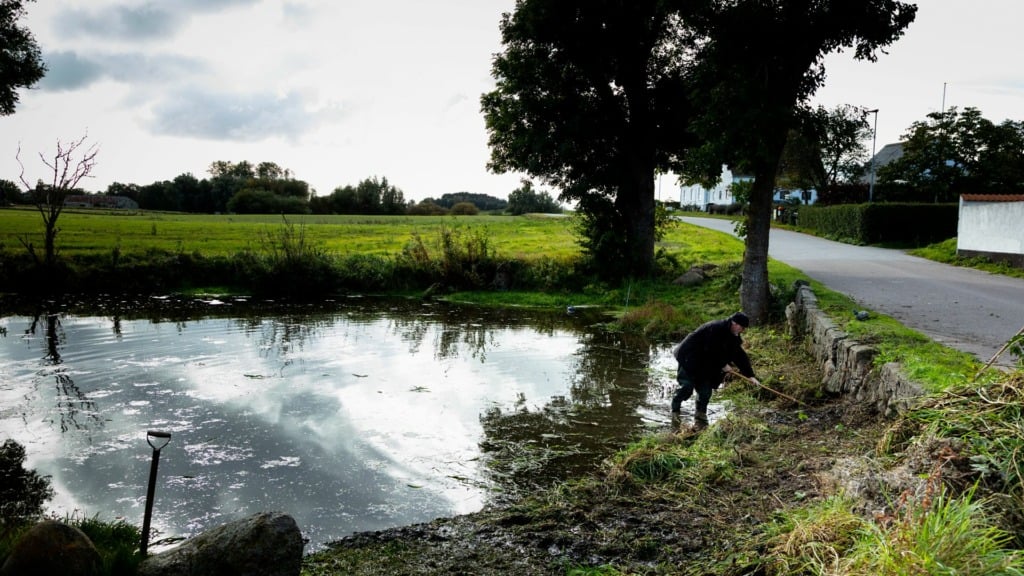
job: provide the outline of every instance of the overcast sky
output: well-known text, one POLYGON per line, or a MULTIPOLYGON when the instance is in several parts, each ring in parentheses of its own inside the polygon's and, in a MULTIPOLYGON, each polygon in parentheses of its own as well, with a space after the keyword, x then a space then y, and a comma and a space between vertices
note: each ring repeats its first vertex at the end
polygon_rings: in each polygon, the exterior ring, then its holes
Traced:
MULTIPOLYGON (((113 182, 147 184, 188 172, 203 179, 212 161, 276 162, 323 194, 371 176, 384 176, 413 200, 462 190, 504 197, 518 186, 520 174, 494 175, 485 170, 489 153, 478 98, 493 87, 490 59, 500 48, 498 25, 501 13, 514 9, 514 0, 178 0, 174 2, 114 0, 43 0, 28 4, 27 24, 41 46, 50 71, 35 89, 23 92, 15 115, 0 118, 0 177, 16 181, 20 170, 14 157, 20 142, 28 181, 46 176, 37 152, 53 152, 56 143, 85 135, 101 149, 93 176, 83 187, 100 192, 113 182)), ((851 104, 878 109, 878 147, 898 140, 912 122, 942 108, 945 84, 945 106, 976 107, 991 121, 1024 120, 1024 69, 1016 63, 1024 53, 1024 36, 1018 31, 1024 16, 1022 0, 920 0, 917 20, 877 63, 856 63, 848 52, 827 58, 828 81, 814 100, 825 105, 851 104)))

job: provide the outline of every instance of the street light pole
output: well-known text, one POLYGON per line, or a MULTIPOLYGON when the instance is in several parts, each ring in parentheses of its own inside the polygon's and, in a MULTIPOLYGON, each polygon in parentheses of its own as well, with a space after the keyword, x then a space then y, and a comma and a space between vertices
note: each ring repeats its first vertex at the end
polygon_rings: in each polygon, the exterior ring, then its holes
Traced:
POLYGON ((873 135, 872 152, 870 162, 869 191, 869 203, 873 201, 873 192, 875 181, 875 153, 877 137, 877 121, 879 109, 876 109, 870 110, 866 110, 865 114, 874 113, 874 118, 873 135))

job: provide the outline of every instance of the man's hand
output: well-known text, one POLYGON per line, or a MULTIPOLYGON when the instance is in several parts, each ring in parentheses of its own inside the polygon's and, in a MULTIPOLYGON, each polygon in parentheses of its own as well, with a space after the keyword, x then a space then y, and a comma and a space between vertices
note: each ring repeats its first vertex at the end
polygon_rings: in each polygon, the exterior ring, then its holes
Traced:
POLYGON ((755 385, 757 386, 761 386, 761 384, 757 378, 752 377, 748 379, 751 382, 755 385))
POLYGON ((734 370, 732 366, 728 364, 727 364, 722 368, 722 372, 728 373, 732 373, 734 370))

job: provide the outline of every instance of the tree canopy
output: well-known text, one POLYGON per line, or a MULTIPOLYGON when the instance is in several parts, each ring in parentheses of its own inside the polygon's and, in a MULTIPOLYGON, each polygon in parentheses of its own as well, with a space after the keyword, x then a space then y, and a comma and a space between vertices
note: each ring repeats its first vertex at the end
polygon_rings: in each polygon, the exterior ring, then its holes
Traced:
POLYGON ((349 185, 337 188, 328 196, 323 198, 315 198, 311 203, 312 210, 316 213, 357 214, 404 214, 406 209, 404 194, 400 189, 389 183, 386 177, 380 178, 376 176, 362 180, 355 186, 349 185))
POLYGON ((501 21, 503 51, 495 57, 491 71, 498 85, 481 99, 491 150, 490 168, 497 171, 522 171, 558 188, 562 200, 575 200, 583 218, 583 248, 613 276, 649 274, 654 268, 654 178, 656 171, 684 173, 690 181, 708 182, 717 178, 723 163, 756 175, 746 225, 748 232, 741 303, 757 322, 765 319, 767 296, 767 246, 775 179, 787 133, 796 126, 796 111, 824 81, 823 55, 850 47, 857 58, 874 60, 876 50, 896 40, 915 17, 916 6, 894 0, 787 0, 699 0, 692 2, 607 0, 603 1, 517 0, 515 11, 501 21))
POLYGON ((603 264, 598 271, 610 276, 647 275, 654 269, 654 170, 672 171, 676 156, 686 148, 684 124, 688 114, 682 79, 691 40, 670 3, 656 0, 565 1, 561 0, 518 0, 514 13, 504 15, 500 26, 504 51, 495 56, 492 67, 496 88, 481 98, 491 150, 490 169, 501 172, 522 171, 558 189, 561 200, 574 201, 591 224, 582 245, 593 261, 603 264))
POLYGON ((1024 122, 1007 120, 998 125, 983 117, 978 109, 969 107, 961 111, 954 107, 944 112, 929 113, 926 120, 913 123, 904 136, 903 153, 901 157, 878 170, 879 183, 907 186, 924 195, 924 199, 940 202, 955 202, 961 193, 1024 193, 1024 122))
POLYGON ((487 194, 464 192, 447 193, 436 199, 432 198, 424 199, 433 203, 440 207, 450 209, 459 203, 466 202, 472 203, 480 210, 488 211, 493 210, 504 210, 508 205, 508 201, 487 194))
POLYGON ((18 88, 31 88, 45 75, 46 67, 42 59, 40 48, 31 32, 26 28, 18 25, 18 21, 25 15, 25 4, 34 0, 0 0, 0 117, 13 114, 19 101, 18 88))
POLYGON ((693 60, 693 92, 702 96, 704 105, 694 127, 702 143, 691 167, 701 173, 725 163, 755 175, 745 225, 747 231, 740 304, 756 323, 768 319, 768 242, 776 175, 788 133, 797 126, 797 111, 825 81, 824 55, 852 47, 855 58, 874 61, 877 51, 898 39, 916 16, 916 5, 892 0, 790 0, 783 2, 763 0, 710 0, 694 21, 705 41, 693 60))
POLYGON ((787 188, 805 190, 813 189, 824 195, 836 184, 853 181, 864 173, 864 163, 868 160, 868 151, 865 142, 873 136, 863 108, 846 104, 828 110, 823 105, 813 109, 802 108, 797 116, 797 127, 790 130, 783 152, 778 171, 778 184, 787 188))
POLYGON ((520 215, 530 213, 536 213, 557 214, 562 212, 562 208, 555 199, 551 197, 549 193, 536 191, 531 181, 523 179, 520 187, 509 194, 508 209, 513 215, 520 215))

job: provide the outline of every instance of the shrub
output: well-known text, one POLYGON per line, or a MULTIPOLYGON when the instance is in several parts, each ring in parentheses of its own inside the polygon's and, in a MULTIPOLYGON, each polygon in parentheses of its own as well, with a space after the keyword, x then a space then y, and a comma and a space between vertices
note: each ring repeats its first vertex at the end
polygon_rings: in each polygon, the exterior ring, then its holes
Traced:
POLYGON ((472 202, 459 202, 452 206, 449 212, 450 215, 475 215, 479 214, 479 209, 472 202))

